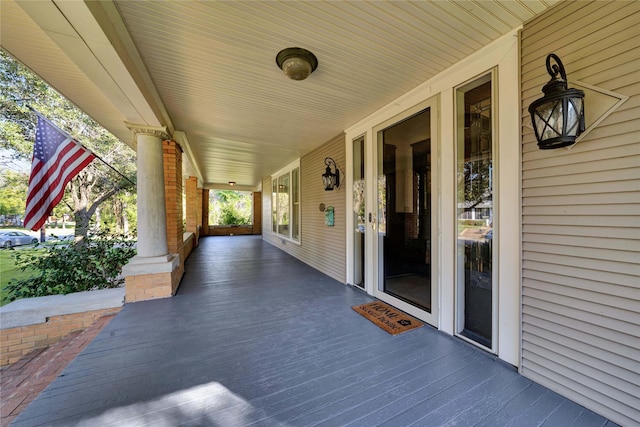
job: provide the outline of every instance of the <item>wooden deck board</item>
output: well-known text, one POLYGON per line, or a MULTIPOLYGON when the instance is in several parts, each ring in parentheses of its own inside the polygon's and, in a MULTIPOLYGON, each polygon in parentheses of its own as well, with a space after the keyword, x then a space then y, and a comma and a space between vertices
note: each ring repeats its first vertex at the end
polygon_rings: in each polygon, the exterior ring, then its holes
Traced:
POLYGON ((520 376, 517 372, 484 352, 427 326, 396 336, 389 335, 352 310, 351 306, 373 300, 366 294, 338 283, 254 236, 205 237, 186 263, 186 272, 177 295, 173 298, 128 304, 45 391, 13 421, 16 426, 55 425, 158 425, 283 426, 326 426, 533 425, 605 425, 607 420, 520 376))

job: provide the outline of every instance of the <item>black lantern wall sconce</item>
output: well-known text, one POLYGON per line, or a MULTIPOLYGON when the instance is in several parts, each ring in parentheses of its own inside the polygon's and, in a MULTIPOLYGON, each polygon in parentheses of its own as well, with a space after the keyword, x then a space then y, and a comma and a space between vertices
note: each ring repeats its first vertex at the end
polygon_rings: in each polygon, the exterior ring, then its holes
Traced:
POLYGON ((325 172, 322 176, 322 181, 326 191, 331 191, 339 187, 340 183, 340 175, 339 171, 335 162, 331 157, 326 157, 324 162, 327 167, 325 172), (333 165, 333 173, 331 168, 333 165))
POLYGON ((574 144, 578 136, 585 130, 584 109, 584 91, 567 87, 567 79, 563 64, 557 55, 552 53, 547 56, 546 67, 551 79, 542 89, 544 96, 531 103, 529 109, 539 149, 556 149, 574 144), (556 64, 551 65, 552 58, 556 64))

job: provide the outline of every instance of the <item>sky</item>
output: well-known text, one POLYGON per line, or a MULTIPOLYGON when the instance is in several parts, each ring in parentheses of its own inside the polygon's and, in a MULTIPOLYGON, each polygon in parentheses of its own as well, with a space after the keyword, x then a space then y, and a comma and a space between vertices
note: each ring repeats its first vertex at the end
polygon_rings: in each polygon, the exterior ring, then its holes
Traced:
POLYGON ((25 160, 17 160, 12 158, 10 150, 0 149, 0 174, 4 174, 8 170, 12 170, 17 172, 28 173, 30 172, 30 162, 25 160))

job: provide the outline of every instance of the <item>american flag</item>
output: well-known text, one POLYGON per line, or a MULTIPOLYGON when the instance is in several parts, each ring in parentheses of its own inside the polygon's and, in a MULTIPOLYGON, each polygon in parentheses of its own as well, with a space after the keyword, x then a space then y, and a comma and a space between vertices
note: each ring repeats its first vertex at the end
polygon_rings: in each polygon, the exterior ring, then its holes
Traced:
POLYGON ((40 229, 53 209, 63 198, 66 185, 74 177, 95 158, 95 155, 43 117, 38 114, 37 130, 28 189, 24 227, 33 230, 40 229))

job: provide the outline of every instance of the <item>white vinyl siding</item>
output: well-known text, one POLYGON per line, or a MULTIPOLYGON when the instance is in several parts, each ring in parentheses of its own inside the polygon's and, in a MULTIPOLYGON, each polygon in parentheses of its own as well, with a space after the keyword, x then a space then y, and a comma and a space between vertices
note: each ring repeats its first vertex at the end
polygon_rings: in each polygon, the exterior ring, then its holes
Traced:
MULTIPOLYGON (((299 244, 279 238, 277 234, 271 233, 269 228, 263 229, 263 238, 270 243, 278 247, 304 262, 342 283, 346 283, 346 244, 345 240, 346 226, 346 191, 344 186, 346 169, 345 164, 345 142, 344 135, 340 135, 300 159, 300 240, 299 244), (325 191, 321 177, 326 168, 324 160, 327 156, 334 159, 340 171, 341 188, 331 191, 325 191), (334 226, 325 226, 325 213, 320 211, 318 206, 322 203, 327 207, 334 206, 334 226)), ((263 212, 271 212, 271 198, 263 197, 263 212)), ((272 189, 270 178, 263 181, 263 188, 272 189)))
MULTIPOLYGON (((522 145, 522 339, 521 372, 526 376, 623 425, 639 425, 640 415, 640 50, 639 43, 640 2, 562 2, 523 26, 521 46, 523 140, 522 145), (549 79, 545 66, 546 56, 553 51, 564 63, 570 88, 574 80, 625 95, 630 98, 571 149, 538 150, 527 109, 532 101, 542 96, 541 88, 549 79)), ((593 101, 586 92, 585 109, 594 108, 593 101)))

